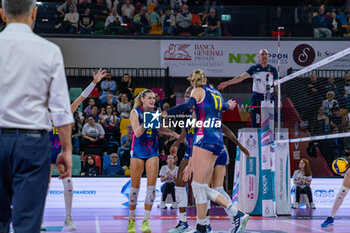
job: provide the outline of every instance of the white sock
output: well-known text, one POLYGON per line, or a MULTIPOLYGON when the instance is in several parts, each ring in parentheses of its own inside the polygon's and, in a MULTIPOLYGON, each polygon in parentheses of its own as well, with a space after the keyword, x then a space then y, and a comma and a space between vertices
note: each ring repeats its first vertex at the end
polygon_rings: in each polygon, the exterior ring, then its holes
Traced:
MULTIPOLYGON (((214 189, 220 193, 224 198, 231 202, 232 201, 230 197, 225 191, 223 187, 224 186, 219 186, 221 187, 215 187, 214 189)), ((237 210, 235 207, 230 207, 234 209, 233 210, 232 214, 235 214, 231 216, 231 214, 228 210, 226 207, 225 209, 226 214, 230 217, 230 220, 232 220, 232 217, 236 215, 238 211, 237 210)))
POLYGON ((238 212, 238 209, 231 203, 229 204, 225 207, 226 214, 227 213, 230 218, 236 216, 238 212))
POLYGON ((205 225, 209 225, 210 223, 210 221, 209 216, 206 216, 205 222, 206 220, 205 225))
POLYGON ((197 219, 197 224, 205 226, 206 224, 206 219, 197 219))
POLYGON ((129 220, 135 220, 135 210, 129 210, 129 220))
POLYGON ((66 216, 71 216, 72 206, 73 192, 72 179, 69 177, 62 180, 64 188, 64 197, 66 213, 66 216))
POLYGON ((180 221, 183 222, 187 222, 187 213, 185 212, 181 213, 180 214, 180 221))
POLYGON ((150 219, 150 212, 152 211, 148 210, 144 210, 144 217, 143 221, 145 221, 150 219))

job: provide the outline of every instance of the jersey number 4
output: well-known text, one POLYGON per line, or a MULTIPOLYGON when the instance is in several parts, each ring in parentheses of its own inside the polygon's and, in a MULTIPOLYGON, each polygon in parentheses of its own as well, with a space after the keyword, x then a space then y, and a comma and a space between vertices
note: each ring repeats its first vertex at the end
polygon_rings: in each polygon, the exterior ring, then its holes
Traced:
POLYGON ((213 97, 215 104, 215 109, 221 111, 222 107, 222 98, 218 95, 214 95, 216 94, 211 93, 213 97))

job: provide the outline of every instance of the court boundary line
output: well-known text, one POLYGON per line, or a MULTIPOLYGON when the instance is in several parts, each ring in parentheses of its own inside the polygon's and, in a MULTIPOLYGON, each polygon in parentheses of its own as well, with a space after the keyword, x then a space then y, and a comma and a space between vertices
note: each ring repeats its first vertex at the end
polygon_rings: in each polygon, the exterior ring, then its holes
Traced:
POLYGON ((95 215, 95 221, 96 233, 101 233, 100 228, 99 218, 98 215, 95 215))
POLYGON ((298 226, 314 231, 322 232, 324 233, 328 231, 324 231, 316 228, 309 227, 298 223, 295 223, 289 220, 290 221, 286 220, 282 220, 282 222, 284 222, 289 223, 289 224, 298 226))

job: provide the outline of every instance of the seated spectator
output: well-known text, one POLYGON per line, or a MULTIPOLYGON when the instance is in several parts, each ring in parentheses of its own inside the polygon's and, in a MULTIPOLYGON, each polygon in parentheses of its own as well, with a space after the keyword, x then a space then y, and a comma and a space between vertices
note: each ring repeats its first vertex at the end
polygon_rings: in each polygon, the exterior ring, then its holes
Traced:
POLYGON ((325 134, 323 133, 328 132, 330 131, 329 118, 330 117, 326 116, 325 112, 323 107, 320 107, 318 111, 317 117, 316 119, 316 123, 313 132, 317 133, 325 134))
POLYGON ((307 194, 312 209, 316 208, 314 203, 311 189, 310 185, 311 185, 312 178, 312 174, 308 159, 301 159, 299 165, 299 169, 295 171, 292 178, 293 178, 295 186, 296 200, 296 201, 293 206, 294 209, 298 209, 299 207, 300 194, 303 193, 303 194, 307 194))
POLYGON ((176 20, 175 16, 171 14, 171 9, 169 8, 167 8, 165 12, 166 13, 162 15, 160 19, 160 24, 162 28, 162 34, 164 35, 168 35, 173 36, 173 32, 176 25, 176 20))
POLYGON ((116 95, 117 85, 115 81, 113 80, 110 72, 108 72, 104 81, 101 82, 102 96, 101 94, 100 99, 104 98, 105 97, 110 93, 111 94, 116 95))
POLYGON ((97 176, 99 175, 100 167, 96 166, 95 164, 95 160, 93 156, 94 155, 87 155, 85 163, 83 170, 84 171, 80 174, 83 176, 97 176))
POLYGON ((143 6, 140 11, 139 13, 134 16, 133 23, 135 27, 136 32, 142 33, 140 34, 142 35, 148 35, 149 30, 151 27, 151 20, 149 16, 146 11, 148 9, 144 6, 143 6))
POLYGON ((319 14, 314 17, 312 21, 312 23, 314 31, 314 37, 317 38, 322 37, 320 36, 331 37, 332 35, 331 29, 330 31, 329 29, 329 21, 325 14, 324 15, 325 11, 324 7, 320 7, 319 10, 319 14))
POLYGON ((201 18, 198 13, 193 13, 192 16, 191 25, 192 23, 192 28, 194 31, 192 34, 192 35, 197 36, 202 32, 202 26, 201 28, 202 22, 201 18))
POLYGON ((192 15, 188 10, 188 6, 187 5, 183 5, 181 9, 181 12, 177 14, 176 18, 177 26, 176 31, 178 32, 175 34, 179 35, 184 32, 191 33, 192 33, 192 29, 191 25, 192 15))
POLYGON ((271 19, 272 25, 271 24, 272 29, 272 33, 273 37, 277 32, 278 34, 278 27, 282 27, 284 28, 280 33, 281 36, 285 36, 284 35, 287 30, 287 26, 289 19, 288 15, 282 11, 281 5, 276 8, 276 12, 272 15, 272 21, 271 19))
POLYGON ((128 98, 126 94, 124 92, 121 96, 121 100, 118 104, 117 108, 120 118, 129 118, 131 109, 132 109, 131 103, 128 100, 128 98))
POLYGON ((124 171, 121 166, 117 163, 118 159, 117 153, 113 153, 110 155, 111 163, 107 165, 103 168, 103 170, 102 175, 113 176, 120 176, 124 175, 124 171))
POLYGON ((108 9, 108 10, 112 11, 112 8, 114 8, 118 9, 119 1, 120 0, 106 0, 106 5, 108 9))
POLYGON ((128 23, 132 23, 133 21, 135 11, 135 7, 132 5, 130 0, 125 0, 125 5, 124 3, 121 9, 122 11, 123 22, 128 23))
POLYGON ((205 25, 205 29, 204 30, 205 36, 207 36, 211 35, 219 37, 221 36, 220 19, 216 12, 217 11, 213 8, 211 8, 209 12, 210 14, 204 18, 202 25, 205 25))
POLYGON ((96 123, 98 123, 100 119, 99 112, 99 108, 97 106, 93 106, 91 110, 91 114, 89 116, 93 117, 96 123))
POLYGON ((74 34, 77 32, 79 20, 79 13, 76 12, 76 7, 74 4, 70 4, 70 11, 67 15, 66 13, 63 21, 66 29, 66 31, 70 34, 74 34))
POLYGON ((94 98, 90 98, 89 101, 89 105, 85 108, 84 113, 87 117, 88 116, 91 114, 91 110, 93 106, 95 106, 96 103, 94 98))
POLYGON ((128 98, 128 100, 132 100, 133 89, 132 82, 130 75, 128 73, 124 73, 122 77, 119 89, 120 96, 119 96, 120 98, 122 93, 126 93, 128 98))
POLYGON ((126 166, 126 170, 130 165, 130 152, 132 140, 132 129, 131 124, 128 124, 127 127, 127 134, 122 137, 120 141, 120 145, 121 145, 118 149, 117 154, 120 161, 121 166, 124 168, 124 166, 126 166))
POLYGON ((163 104, 163 100, 160 100, 159 95, 158 93, 154 93, 155 95, 155 106, 162 109, 163 104))
POLYGON ((91 34, 92 32, 93 26, 94 24, 93 17, 90 13, 90 9, 88 8, 87 7, 85 11, 81 16, 79 22, 80 34, 91 34))
MULTIPOLYGON (((120 129, 119 127, 120 119, 121 118, 117 117, 117 114, 115 110, 114 112, 112 106, 108 105, 106 108, 106 112, 101 112, 100 117, 100 123, 103 127, 106 133, 112 133, 114 140, 119 141, 120 137, 120 129)), ((108 137, 107 140, 110 140, 108 137)))
POLYGON ((85 14, 83 13, 87 10, 85 9, 92 9, 93 6, 89 0, 82 0, 84 1, 79 1, 78 8, 78 12, 80 15, 85 14))
POLYGON ((341 81, 343 81, 341 86, 343 87, 342 93, 343 95, 343 102, 342 106, 343 106, 348 109, 350 108, 349 104, 350 102, 350 73, 346 73, 343 80, 341 81))
POLYGON ((67 0, 57 8, 58 16, 59 17, 57 17, 59 21, 57 25, 55 25, 56 30, 57 29, 61 28, 62 24, 66 14, 68 14, 70 11, 70 5, 73 4, 75 8, 74 12, 77 12, 77 7, 74 1, 70 0, 67 0))
POLYGON ((103 128, 100 124, 95 122, 93 116, 89 116, 88 119, 88 123, 86 123, 83 127, 82 132, 82 136, 81 145, 82 143, 81 150, 81 155, 83 156, 86 150, 89 145, 95 145, 100 146, 105 156, 107 153, 107 145, 105 137, 105 132, 103 128))
POLYGON ((332 37, 341 37, 343 36, 343 32, 341 20, 337 18, 336 11, 334 8, 331 13, 330 26, 330 28, 332 32, 332 37))
POLYGON ((342 117, 340 117, 340 110, 338 106, 333 106, 330 110, 331 115, 330 115, 329 119, 329 123, 331 128, 337 127, 338 129, 342 129, 342 117))
POLYGON ((122 17, 118 15, 117 10, 116 8, 112 8, 112 14, 107 17, 105 24, 105 29, 108 33, 109 34, 113 34, 117 35, 122 34, 124 33, 123 29, 121 25, 123 23, 122 18, 122 17))
POLYGON ((323 107, 325 111, 325 115, 328 116, 330 115, 330 109, 334 106, 339 106, 339 105, 338 101, 334 99, 334 97, 335 95, 333 91, 328 91, 326 95, 327 99, 322 101, 322 107, 323 107))
POLYGON ((108 11, 106 6, 103 0, 96 0, 96 4, 93 5, 93 12, 95 19, 96 22, 105 22, 106 18, 108 14, 108 11))
POLYGON ((115 99, 113 94, 107 94, 107 95, 106 99, 102 99, 101 102, 102 100, 101 110, 103 109, 105 110, 108 105, 112 106, 113 110, 113 111, 117 111, 117 103, 116 99, 115 99), (107 100, 104 102, 102 101, 107 100))
POLYGON ((178 170, 178 166, 175 166, 175 159, 174 155, 168 155, 167 160, 167 165, 162 166, 160 172, 161 182, 165 182, 164 183, 161 188, 162 194, 162 200, 160 206, 160 208, 165 209, 166 207, 165 202, 168 194, 171 194, 173 202, 172 206, 171 207, 172 209, 177 208, 176 200, 175 195, 175 183, 177 175, 178 170))
POLYGON ((342 98, 338 88, 334 81, 334 76, 333 75, 329 75, 327 80, 328 80, 327 84, 325 85, 324 92, 325 93, 329 91, 333 91, 335 95, 335 99, 340 100, 342 98))

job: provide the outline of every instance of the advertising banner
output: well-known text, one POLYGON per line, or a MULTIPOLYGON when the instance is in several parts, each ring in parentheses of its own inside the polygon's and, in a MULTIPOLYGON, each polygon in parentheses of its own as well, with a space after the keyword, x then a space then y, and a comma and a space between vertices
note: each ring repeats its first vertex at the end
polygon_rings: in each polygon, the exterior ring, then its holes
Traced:
MULTIPOLYGON (((249 67, 259 63, 258 54, 261 49, 267 49, 269 53, 269 64, 277 68, 278 55, 277 50, 277 41, 269 40, 270 41, 244 40, 217 41, 211 40, 162 40, 160 43, 160 68, 170 67, 170 76, 179 77, 186 77, 195 69, 202 69, 208 77, 233 77, 239 75, 248 70, 249 67)), ((288 68, 300 69, 326 58, 336 53, 349 47, 350 43, 347 41, 282 41, 280 45, 280 76, 286 76, 288 68)), ((328 69, 349 70, 348 65, 350 62, 350 56, 348 55, 333 62, 321 68, 328 69)))

